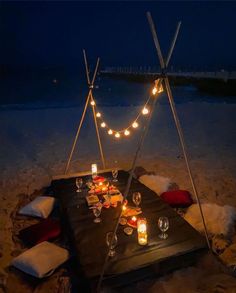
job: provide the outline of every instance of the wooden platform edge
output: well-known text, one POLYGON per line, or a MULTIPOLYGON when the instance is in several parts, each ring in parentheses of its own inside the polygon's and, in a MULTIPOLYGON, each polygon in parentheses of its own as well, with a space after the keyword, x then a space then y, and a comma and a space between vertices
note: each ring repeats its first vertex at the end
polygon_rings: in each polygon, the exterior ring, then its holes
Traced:
MULTIPOLYGON (((52 180, 68 179, 71 178, 81 176, 91 175, 91 171, 84 171, 80 172, 73 173, 58 175, 52 176, 52 180)), ((98 174, 107 172, 111 172, 112 168, 108 168, 110 169, 102 169, 98 171, 98 174)), ((119 168, 118 167, 118 171, 123 169, 119 168)))

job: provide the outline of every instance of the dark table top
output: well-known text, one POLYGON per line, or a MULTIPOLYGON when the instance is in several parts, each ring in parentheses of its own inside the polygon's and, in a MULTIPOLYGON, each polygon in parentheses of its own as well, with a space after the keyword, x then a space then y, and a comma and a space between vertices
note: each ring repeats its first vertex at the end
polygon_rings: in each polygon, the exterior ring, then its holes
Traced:
MULTIPOLYGON (((105 276, 121 274, 142 268, 165 260, 175 256, 187 254, 206 247, 205 239, 170 207, 161 200, 159 196, 137 180, 133 179, 128 196, 129 203, 132 203, 132 193, 136 191, 141 192, 142 196, 141 208, 143 212, 141 216, 147 218, 148 232, 148 244, 145 246, 139 246, 137 239, 137 234, 136 229, 130 237, 123 232, 124 226, 119 225, 117 233, 118 241, 115 257, 109 259, 105 272, 105 276), (158 235, 160 232, 158 228, 157 221, 160 216, 168 216, 170 224, 168 232, 169 237, 164 240, 159 239, 158 235)), ((113 230, 120 212, 121 206, 116 208, 102 209, 101 217, 102 223, 93 223, 94 217, 92 210, 89 210, 86 201, 87 189, 80 193, 76 193, 75 177, 68 179, 54 180, 52 184, 56 197, 58 197, 68 226, 68 230, 72 237, 79 262, 84 273, 87 278, 99 277, 103 265, 108 248, 106 244, 106 233, 113 230), (79 203, 79 208, 76 207, 79 203)), ((118 178, 119 182, 114 184, 122 192, 124 192, 128 177, 128 173, 124 171, 119 171, 118 178)), ((111 173, 106 173, 102 176, 111 177, 111 173)), ((84 181, 92 177, 84 176, 84 181)))

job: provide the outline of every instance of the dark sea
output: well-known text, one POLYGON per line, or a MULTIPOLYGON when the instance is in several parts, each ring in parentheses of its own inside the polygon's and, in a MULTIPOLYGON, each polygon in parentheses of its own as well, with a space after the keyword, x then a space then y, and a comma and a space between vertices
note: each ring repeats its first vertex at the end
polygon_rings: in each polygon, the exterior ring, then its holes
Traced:
MULTIPOLYGON (((88 91, 87 83, 84 76, 77 72, 59 71, 54 70, 49 72, 45 71, 41 72, 33 71, 29 73, 17 74, 1 77, 0 82, 0 111, 13 110, 27 110, 45 108, 59 108, 76 107, 84 105, 88 91)), ((141 105, 146 101, 152 87, 151 83, 139 83, 113 79, 98 75, 95 83, 94 92, 94 96, 98 105, 111 107, 112 106, 136 106, 141 105)), ((213 96, 200 92, 193 85, 185 86, 173 87, 173 94, 176 103, 200 102, 217 103, 236 103, 235 97, 219 96, 213 96)), ((167 100, 164 93, 159 102, 165 104, 167 100)))

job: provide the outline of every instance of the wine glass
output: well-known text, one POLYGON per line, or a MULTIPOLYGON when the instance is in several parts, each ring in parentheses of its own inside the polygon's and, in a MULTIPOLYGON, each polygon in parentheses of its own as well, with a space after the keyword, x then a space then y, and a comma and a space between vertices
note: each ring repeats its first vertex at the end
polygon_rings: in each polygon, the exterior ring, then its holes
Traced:
POLYGON ((159 235, 159 238, 163 239, 167 239, 168 238, 168 234, 166 233, 165 233, 169 228, 169 221, 167 217, 160 217, 158 220, 158 225, 159 229, 163 232, 159 235))
POLYGON ((110 257, 113 257, 116 253, 115 248, 117 244, 117 236, 115 233, 114 238, 113 236, 113 232, 107 232, 106 237, 106 242, 108 247, 110 247, 109 254, 110 257), (113 242, 112 240, 112 236, 113 238, 113 242), (111 244, 111 240, 112 242, 111 244))
POLYGON ((101 222, 101 218, 99 217, 101 213, 102 206, 100 205, 95 205, 93 208, 93 213, 95 217, 94 222, 95 223, 99 223, 101 222))
POLYGON ((136 205, 136 209, 137 209, 141 202, 141 193, 139 192, 134 192, 132 196, 132 200, 135 205, 136 205))
POLYGON ((111 181, 115 182, 118 182, 117 175, 118 177, 118 170, 116 167, 115 169, 112 169, 111 173, 112 171, 113 180, 111 181))
POLYGON ((86 183, 87 187, 90 189, 91 189, 93 185, 93 181, 92 180, 88 180, 86 183))
POLYGON ((77 188, 76 192, 82 192, 81 188, 83 184, 83 179, 81 178, 76 178, 76 184, 77 188))

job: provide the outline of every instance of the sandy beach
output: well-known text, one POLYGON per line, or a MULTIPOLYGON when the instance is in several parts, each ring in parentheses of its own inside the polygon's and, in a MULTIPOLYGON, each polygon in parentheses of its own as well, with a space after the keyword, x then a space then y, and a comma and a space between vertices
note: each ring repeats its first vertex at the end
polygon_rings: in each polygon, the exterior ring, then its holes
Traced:
MULTIPOLYGON (((1 127, 0 134, 3 140, 0 146, 1 159, 0 200, 0 291, 5 290, 9 272, 8 266, 18 247, 12 238, 13 224, 12 214, 22 199, 49 185, 53 175, 63 174, 66 162, 80 117, 82 108, 56 108, 54 109, 14 110, 5 110, 0 112, 1 127)), ((177 108, 185 136, 194 177, 202 202, 207 202, 236 207, 236 157, 235 153, 236 145, 236 104, 196 102, 178 104, 177 108)), ((158 104, 139 160, 138 164, 163 176, 168 177, 182 188, 192 191, 187 173, 170 109, 167 104, 158 104)), ((231 277, 224 274, 221 269, 217 269, 213 261, 209 261, 205 267, 202 264, 203 260, 199 260, 199 264, 182 272, 176 272, 164 280, 162 279, 148 285, 151 292, 236 292, 236 286, 231 277), (225 291, 213 291, 213 287, 207 289, 206 280, 210 284, 217 284, 214 278, 218 274, 218 281, 227 285, 225 291), (185 278, 190 278, 187 284, 188 290, 178 286, 185 278), (196 291, 200 279, 202 291, 196 291)), ((101 169, 101 165, 92 117, 90 112, 85 122, 73 161, 71 172, 89 170, 91 163, 97 163, 101 169)), ((113 166, 116 160, 120 168, 129 170, 136 147, 140 132, 126 140, 116 141, 101 130, 102 139, 108 169, 113 166)), ((121 124, 137 112, 137 107, 104 107, 104 112, 110 120, 121 124)), ((137 290, 144 288, 148 284, 143 283, 135 286, 137 290)), ((57 292, 48 290, 36 292, 57 292)))

